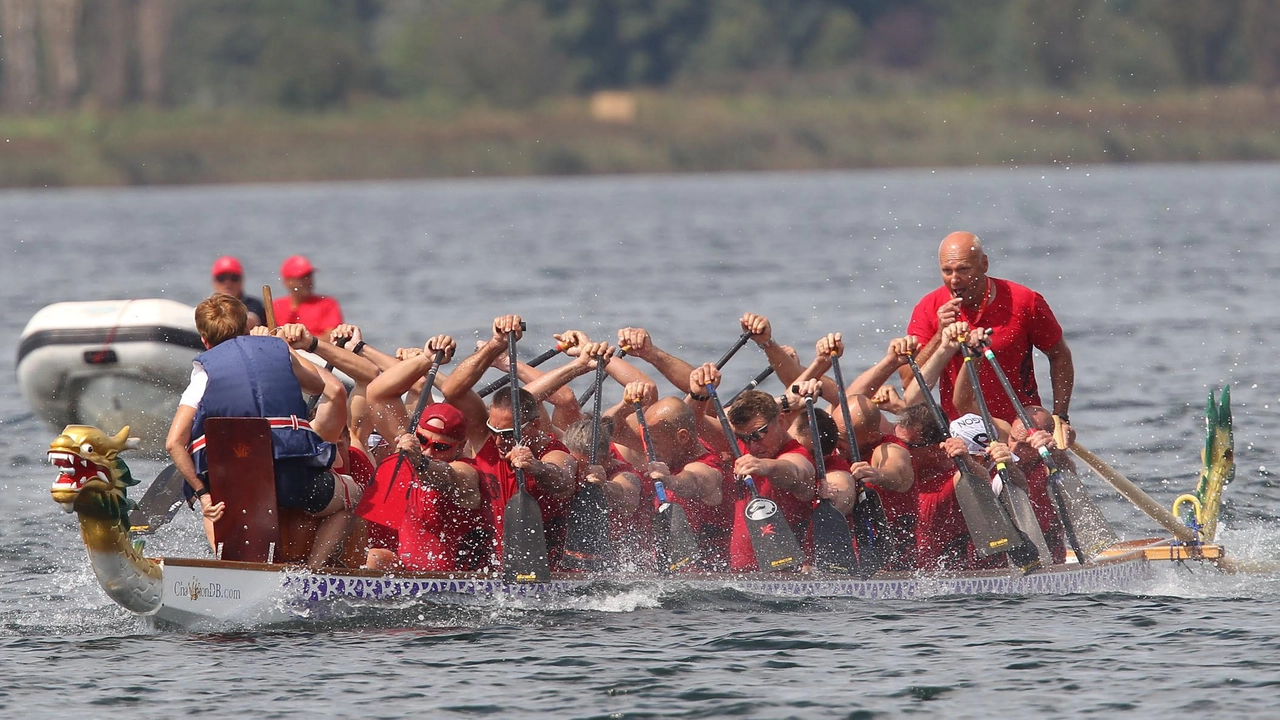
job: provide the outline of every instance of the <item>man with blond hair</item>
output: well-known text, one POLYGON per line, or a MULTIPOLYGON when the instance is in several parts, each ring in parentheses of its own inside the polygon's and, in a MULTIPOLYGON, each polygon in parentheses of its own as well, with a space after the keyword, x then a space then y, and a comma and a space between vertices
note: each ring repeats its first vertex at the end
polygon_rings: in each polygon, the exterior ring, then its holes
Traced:
POLYGON ((351 509, 360 498, 360 488, 348 477, 329 470, 335 455, 334 445, 323 441, 311 428, 302 391, 319 395, 326 387, 316 370, 301 361, 280 337, 244 335, 248 311, 240 299, 217 293, 199 304, 195 311, 197 329, 207 350, 194 359, 190 383, 183 393, 165 444, 174 464, 186 480, 188 492, 200 502, 207 536, 213 546, 213 523, 222 517, 225 503, 213 504, 209 494, 209 476, 204 444, 204 422, 211 417, 260 417, 271 421, 276 494, 279 507, 297 507, 322 520, 307 564, 314 569, 321 568, 341 545, 352 518, 351 509))

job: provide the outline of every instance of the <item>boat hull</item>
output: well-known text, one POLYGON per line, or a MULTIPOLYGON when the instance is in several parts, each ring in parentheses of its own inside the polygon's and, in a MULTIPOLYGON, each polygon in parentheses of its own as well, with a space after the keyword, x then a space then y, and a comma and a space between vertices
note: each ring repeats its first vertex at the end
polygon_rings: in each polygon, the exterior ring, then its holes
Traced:
POLYGON ((780 575, 678 574, 673 576, 597 574, 593 575, 557 574, 546 583, 504 583, 500 578, 472 573, 413 573, 385 575, 370 571, 311 573, 300 567, 168 557, 159 561, 163 568, 163 602, 155 617, 187 627, 224 623, 254 625, 323 618, 337 607, 353 605, 402 607, 406 602, 478 604, 516 600, 534 603, 588 593, 594 587, 648 587, 659 591, 702 590, 732 590, 759 597, 809 598, 908 599, 956 595, 1058 595, 1141 590, 1154 578, 1157 566, 1162 560, 1216 559, 1213 545, 1191 554, 1164 541, 1153 540, 1122 544, 1096 563, 1084 565, 1069 563, 1026 574, 997 570, 933 574, 881 573, 867 580, 843 576, 807 574, 780 575))

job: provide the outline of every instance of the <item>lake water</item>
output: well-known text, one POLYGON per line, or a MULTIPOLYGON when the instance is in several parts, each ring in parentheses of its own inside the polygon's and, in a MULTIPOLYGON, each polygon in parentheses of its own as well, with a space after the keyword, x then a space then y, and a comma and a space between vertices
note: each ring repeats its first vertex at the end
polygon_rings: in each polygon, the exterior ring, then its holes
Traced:
MULTIPOLYGON (((61 717, 314 716, 379 717, 854 717, 1273 716, 1280 686, 1280 575, 1227 576, 1170 567, 1154 585, 1114 594, 1049 598, 943 597, 913 601, 764 601, 734 593, 606 591, 549 606, 407 607, 388 613, 354 609, 342 620, 194 634, 153 626, 116 608, 92 580, 74 521, 50 501, 44 451, 55 433, 32 416, 16 388, 13 364, 21 328, 38 308, 58 300, 165 297, 193 304, 208 291, 207 269, 218 254, 239 255, 252 288, 271 281, 284 256, 306 252, 317 267, 318 290, 336 295, 373 345, 417 345, 442 330, 470 340, 498 314, 518 311, 530 324, 526 353, 551 345, 550 334, 573 326, 607 336, 627 324, 649 327, 658 345, 694 361, 714 360, 736 337, 742 311, 767 314, 779 339, 809 357, 818 334, 845 332, 847 374, 873 362, 902 329, 917 298, 938 285, 935 248, 947 231, 969 228, 984 237, 995 274, 1041 290, 1063 323, 1076 360, 1077 386, 1071 414, 1082 442, 1165 504, 1194 486, 1207 392, 1231 383, 1236 417, 1237 480, 1228 490, 1222 540, 1234 555, 1255 561, 1280 560, 1277 436, 1280 432, 1280 166, 1151 166, 433 182, 0 193, 0 469, 0 714, 61 717)), ((1158 534, 1153 524, 1090 476, 1104 509, 1127 538, 1158 534)), ((203 542, 193 516, 185 512, 147 547, 157 554, 196 553, 203 542)), ((726 368, 726 386, 739 387, 768 363, 750 346, 726 368)), ((162 463, 137 461, 135 475, 152 478, 162 463)))

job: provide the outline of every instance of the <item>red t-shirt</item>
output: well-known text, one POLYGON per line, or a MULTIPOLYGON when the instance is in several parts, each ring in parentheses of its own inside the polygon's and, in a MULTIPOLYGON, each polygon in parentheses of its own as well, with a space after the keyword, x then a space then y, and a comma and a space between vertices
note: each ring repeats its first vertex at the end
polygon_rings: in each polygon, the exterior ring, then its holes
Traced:
POLYGON ((734 501, 738 495, 741 484, 723 462, 720 454, 699 438, 704 454, 682 465, 668 467, 673 474, 681 473, 689 464, 698 463, 717 470, 721 476, 721 504, 714 506, 708 505, 701 500, 684 498, 670 488, 666 488, 668 499, 684 508, 692 529, 698 538, 701 553, 698 563, 698 570, 723 571, 729 568, 729 542, 732 531, 734 501))
MULTIPOLYGON (((405 499, 403 516, 399 529, 398 557, 407 569, 425 571, 452 571, 457 569, 458 549, 464 537, 484 525, 484 520, 479 510, 468 509, 457 504, 449 494, 412 481, 405 499)), ((475 460, 468 458, 461 458, 457 461, 475 466, 475 460)), ((392 457, 383 462, 395 462, 392 457)))
POLYGON ((913 486, 917 496, 916 566, 926 569, 935 568, 954 545, 967 542, 968 532, 955 492, 954 482, 955 470, 954 463, 948 460, 942 461, 937 458, 935 448, 928 448, 913 454, 913 468, 915 475, 913 486), (916 458, 928 454, 929 460, 925 461, 916 458))
POLYGON ((277 326, 292 323, 302 323, 313 335, 322 336, 344 321, 338 301, 328 296, 314 295, 301 302, 295 309, 291 297, 276 298, 272 303, 277 326))
MULTIPOLYGON (((494 530, 494 561, 500 565, 502 558, 503 514, 506 504, 518 491, 515 470, 500 453, 494 438, 490 436, 475 457, 475 465, 480 473, 481 511, 494 530)), ((567 516, 571 498, 558 498, 551 495, 539 486, 535 477, 530 473, 525 473, 526 489, 536 500, 542 513, 542 518, 548 551, 554 565, 562 553, 567 525, 567 516)), ((552 451, 568 452, 568 448, 556 437, 548 436, 540 441, 540 449, 534 453, 539 460, 552 451)))
MULTIPOLYGON (((963 313, 961 318, 973 327, 992 328, 991 347, 998 361, 1024 405, 1041 405, 1035 374, 1032 347, 1045 351, 1057 345, 1063 338, 1062 329, 1044 298, 1038 293, 1011 281, 993 278, 994 297, 985 308, 972 317, 963 313)), ((929 342, 938 331, 937 309, 952 299, 949 289, 944 286, 928 294, 916 305, 907 328, 907 334, 915 337, 923 345, 929 342)), ((980 369, 981 387, 992 415, 1011 423, 1016 417, 1015 409, 992 370, 980 369)), ((963 356, 958 352, 945 369, 939 385, 943 410, 951 419, 958 415, 952 401, 955 379, 963 369, 963 356)))
MULTIPOLYGON (((775 489, 768 478, 753 478, 760 496, 774 501, 796 537, 801 539, 807 531, 813 508, 812 501, 802 501, 790 493, 775 489)), ((733 531, 730 543, 730 568, 735 571, 752 571, 758 569, 746 524, 745 511, 750 498, 745 490, 738 493, 733 512, 733 531)), ((776 454, 776 459, 788 454, 798 454, 813 464, 812 452, 791 438, 776 454)))

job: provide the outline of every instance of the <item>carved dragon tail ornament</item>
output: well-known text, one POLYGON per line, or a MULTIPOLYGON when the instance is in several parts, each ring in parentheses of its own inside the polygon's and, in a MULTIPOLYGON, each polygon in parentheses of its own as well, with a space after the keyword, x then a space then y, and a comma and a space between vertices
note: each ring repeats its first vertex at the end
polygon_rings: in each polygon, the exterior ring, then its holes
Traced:
POLYGON ((138 439, 128 437, 128 425, 113 437, 95 427, 69 424, 50 445, 47 456, 60 473, 50 490, 53 499, 67 512, 77 512, 84 544, 97 579, 108 596, 131 612, 146 615, 154 613, 161 607, 163 579, 161 565, 144 557, 129 536, 129 512, 133 503, 127 498, 126 489, 137 484, 119 453, 137 447, 138 439))

